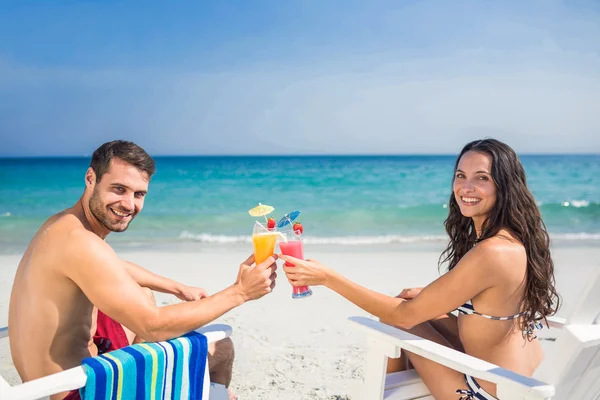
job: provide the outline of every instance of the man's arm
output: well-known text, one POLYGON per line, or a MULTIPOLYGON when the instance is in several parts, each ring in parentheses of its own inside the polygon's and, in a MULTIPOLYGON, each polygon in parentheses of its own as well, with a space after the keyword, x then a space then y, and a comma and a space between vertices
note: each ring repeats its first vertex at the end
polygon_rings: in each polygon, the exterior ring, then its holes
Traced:
POLYGON ((140 266, 128 261, 124 261, 125 269, 135 282, 142 287, 146 287, 152 290, 164 293, 176 295, 181 295, 184 290, 185 285, 184 285, 173 280, 156 274, 149 271, 140 266))
MULTIPOLYGON (((92 303, 110 317, 129 328, 137 335, 149 341, 166 340, 181 335, 211 322, 225 313, 249 300, 260 298, 271 291, 276 276, 271 267, 274 262, 274 258, 256 266, 241 265, 239 275, 235 283, 222 291, 205 299, 161 307, 157 307, 144 293, 142 288, 127 272, 124 266, 125 262, 118 257, 108 244, 89 232, 80 231, 71 233, 65 253, 69 255, 65 267, 65 274, 78 285, 92 303)), ((253 256, 246 262, 253 263, 253 256)))

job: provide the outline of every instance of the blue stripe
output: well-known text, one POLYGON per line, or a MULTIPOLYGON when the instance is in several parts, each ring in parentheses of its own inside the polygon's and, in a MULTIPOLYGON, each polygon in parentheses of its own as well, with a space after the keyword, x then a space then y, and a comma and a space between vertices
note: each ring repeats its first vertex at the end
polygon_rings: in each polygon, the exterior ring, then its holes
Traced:
POLYGON ((164 382, 165 378, 165 356, 164 349, 155 343, 144 343, 154 349, 157 355, 157 365, 158 371, 156 371, 156 390, 155 395, 158 400, 162 398, 164 382))
POLYGON ((155 348, 156 348, 158 354, 159 366, 159 370, 157 376, 157 382, 163 386, 157 387, 158 394, 157 398, 162 398, 166 377, 166 368, 167 356, 164 348, 157 344, 156 344, 155 348))
POLYGON ((136 346, 129 346, 121 349, 123 352, 127 353, 132 356, 135 360, 137 370, 135 383, 136 385, 136 398, 145 399, 146 397, 146 383, 145 385, 146 373, 145 375, 146 367, 144 357, 143 355, 136 346))
POLYGON ((118 385, 118 368, 115 362, 112 360, 103 356, 99 356, 101 358, 111 366, 113 372, 112 377, 113 384, 113 388, 112 392, 110 396, 110 400, 119 400, 121 399, 117 399, 118 385))
POLYGON ((192 331, 182 336, 190 341, 190 374, 189 378, 190 390, 190 398, 195 400, 195 394, 202 394, 202 389, 204 374, 208 372, 205 370, 207 353, 207 340, 205 336, 194 331, 192 331))
POLYGON ((106 399, 107 375, 104 365, 98 360, 94 358, 87 358, 83 360, 83 364, 89 366, 93 371, 93 375, 95 375, 95 382, 96 386, 93 392, 90 387, 88 390, 87 385, 84 389, 84 400, 91 399, 106 399))
MULTIPOLYGON (((184 335, 183 340, 189 340, 189 357, 188 362, 190 367, 189 370, 189 399, 195 399, 194 396, 197 391, 197 383, 199 376, 203 378, 203 374, 199 374, 199 370, 202 368, 199 364, 198 352, 194 343, 194 338, 189 335, 184 335)), ((204 364, 201 360, 202 364, 204 364)))
POLYGON ((160 346, 164 355, 164 367, 163 369, 164 373, 163 377, 162 394, 161 399, 165 399, 165 393, 167 384, 166 379, 167 381, 167 372, 169 368, 169 358, 166 349, 162 343, 158 342, 157 345, 160 346))
POLYGON ((145 393, 145 398, 151 398, 151 393, 149 392, 151 388, 150 383, 151 385, 152 379, 152 359, 149 351, 141 346, 134 346, 138 352, 142 355, 145 373, 143 375, 144 382, 148 384, 147 385, 148 393, 145 393))
MULTIPOLYGON (((123 351, 115 351, 108 354, 118 359, 121 363, 123 372, 123 376, 120 378, 122 383, 122 394, 123 398, 137 398, 137 371, 135 359, 132 355, 127 352, 123 351)), ((115 388, 115 392, 117 392, 118 388, 115 388)))
POLYGON ((114 385, 113 381, 115 372, 112 366, 108 363, 100 355, 97 359, 104 369, 106 373, 106 393, 103 400, 110 400, 112 392, 114 389, 114 385))
POLYGON ((181 362, 180 351, 182 354, 183 349, 178 340, 173 340, 166 343, 171 346, 173 350, 173 363, 172 380, 171 384, 172 388, 172 400, 180 400, 181 394, 181 384, 182 366, 181 362))
POLYGON ((90 398, 90 396, 86 396, 86 392, 90 393, 95 394, 96 390, 96 381, 97 375, 94 370, 92 366, 84 362, 82 366, 87 377, 86 384, 84 387, 80 388, 79 392, 80 398, 85 400, 86 398, 90 398))

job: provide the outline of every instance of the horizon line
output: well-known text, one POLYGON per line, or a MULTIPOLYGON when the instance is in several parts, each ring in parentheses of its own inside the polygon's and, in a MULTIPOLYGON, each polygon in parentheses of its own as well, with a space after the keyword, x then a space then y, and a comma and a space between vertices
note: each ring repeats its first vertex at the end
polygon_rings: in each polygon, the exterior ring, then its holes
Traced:
MULTIPOLYGON (((442 156, 455 157, 460 153, 456 153, 354 153, 332 154, 325 153, 321 154, 308 153, 300 154, 272 154, 208 154, 149 154, 154 158, 240 158, 244 157, 249 158, 272 158, 287 157, 291 158, 296 157, 298 158, 303 157, 307 158, 312 157, 415 157, 442 156)), ((92 154, 74 155, 0 155, 0 160, 15 159, 74 159, 91 158, 92 154)), ((600 153, 535 153, 517 153, 518 156, 600 156, 600 153)))

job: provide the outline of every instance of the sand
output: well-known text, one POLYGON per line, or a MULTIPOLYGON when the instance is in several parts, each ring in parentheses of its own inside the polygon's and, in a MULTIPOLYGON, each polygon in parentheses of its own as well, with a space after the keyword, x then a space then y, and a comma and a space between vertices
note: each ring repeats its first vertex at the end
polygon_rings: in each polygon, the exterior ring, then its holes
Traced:
MULTIPOLYGON (((313 296, 305 299, 295 300, 291 298, 291 287, 281 273, 274 292, 257 301, 247 303, 214 321, 231 325, 236 351, 232 387, 243 399, 357 399, 363 377, 364 336, 353 330, 347 320, 348 316, 368 314, 327 289, 315 286, 313 296)), ((403 288, 425 285, 438 276, 437 266, 438 250, 422 250, 400 247, 387 249, 313 247, 306 256, 319 260, 365 286, 389 295, 397 295, 403 288)), ((233 283, 240 262, 246 258, 249 249, 220 247, 200 248, 194 251, 140 251, 118 252, 123 259, 135 262, 156 273, 164 275, 187 284, 204 287, 212 294, 233 283)), ((592 274, 600 269, 600 247, 571 247, 554 248, 557 285, 564 302, 558 315, 566 316, 576 300, 578 292, 592 274)), ((7 326, 9 297, 14 275, 20 255, 0 255, 0 326, 7 326)), ((0 373, 13 385, 20 380, 11 362, 8 339, 0 341, 0 373)), ((159 305, 171 304, 180 300, 168 295, 156 294, 159 305)))

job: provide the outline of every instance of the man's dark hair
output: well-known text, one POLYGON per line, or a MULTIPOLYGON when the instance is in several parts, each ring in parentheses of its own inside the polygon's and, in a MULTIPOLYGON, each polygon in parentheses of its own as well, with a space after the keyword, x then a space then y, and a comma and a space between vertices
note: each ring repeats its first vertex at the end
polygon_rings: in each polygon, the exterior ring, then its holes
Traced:
POLYGON ((120 140, 116 140, 102 144, 93 154, 90 165, 96 174, 96 183, 100 182, 101 179, 108 169, 112 160, 117 158, 130 164, 138 169, 147 173, 150 179, 155 172, 155 162, 145 150, 132 142, 120 140))

